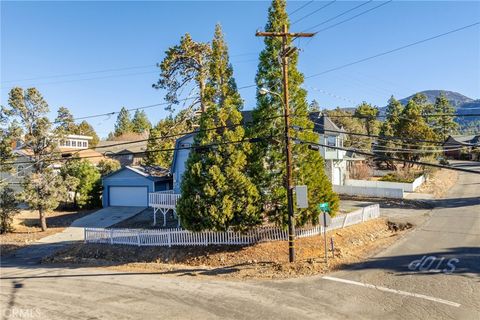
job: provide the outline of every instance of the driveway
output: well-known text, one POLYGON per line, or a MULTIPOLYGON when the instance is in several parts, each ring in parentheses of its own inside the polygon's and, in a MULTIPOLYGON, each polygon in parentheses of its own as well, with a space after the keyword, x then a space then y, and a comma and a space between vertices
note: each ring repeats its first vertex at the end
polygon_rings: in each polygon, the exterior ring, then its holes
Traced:
MULTIPOLYGON (((461 173, 457 184, 450 190, 448 198, 437 201, 426 222, 379 255, 363 263, 351 265, 345 270, 328 275, 279 281, 223 281, 209 276, 208 271, 201 279, 191 276, 189 270, 156 273, 125 273, 79 267, 32 266, 17 263, 3 264, 0 286, 0 306, 6 315, 15 312, 35 312, 39 319, 140 319, 373 319, 480 319, 480 199, 480 175, 461 173), (431 269, 408 268, 412 261, 422 259, 423 255, 437 258, 431 269), (450 260, 453 270, 446 265, 450 260), (173 274, 177 277, 166 276, 173 274)), ((467 163, 461 166, 475 166, 467 163)))
POLYGON ((21 260, 25 263, 32 264, 37 264, 42 258, 51 254, 57 250, 70 243, 84 240, 84 233, 83 228, 88 227, 103 228, 111 226, 119 222, 132 217, 144 210, 144 207, 107 207, 74 221, 71 225, 62 232, 43 238, 28 247, 18 250, 14 254, 15 260, 21 260))

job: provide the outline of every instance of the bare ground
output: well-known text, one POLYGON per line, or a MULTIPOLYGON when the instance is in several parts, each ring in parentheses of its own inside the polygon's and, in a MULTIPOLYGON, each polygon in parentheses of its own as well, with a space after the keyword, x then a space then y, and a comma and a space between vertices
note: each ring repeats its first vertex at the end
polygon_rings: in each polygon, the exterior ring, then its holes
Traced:
POLYGON ((414 192, 420 193, 424 193, 433 194, 435 198, 441 198, 446 195, 447 191, 457 183, 458 177, 458 172, 453 170, 444 169, 440 169, 435 171, 429 175, 426 182, 414 192))
POLYGON ((213 275, 231 279, 245 279, 249 278, 266 279, 278 279, 320 274, 333 270, 361 261, 393 243, 405 232, 389 230, 385 219, 376 219, 365 223, 334 231, 328 232, 328 239, 333 238, 335 247, 335 258, 329 250, 329 261, 327 265, 324 260, 323 237, 318 236, 296 240, 296 252, 297 262, 292 264, 288 263, 288 245, 286 241, 267 242, 249 246, 207 246, 185 247, 144 247, 77 244, 59 252, 43 261, 45 263, 58 263, 79 266, 100 266, 120 271, 135 272, 161 272, 174 275, 207 276, 213 275))
POLYGON ((14 217, 13 224, 14 230, 13 232, 0 235, 0 255, 3 256, 11 253, 16 250, 29 245, 34 242, 50 235, 61 232, 75 220, 87 215, 92 212, 92 210, 72 211, 54 211, 48 214, 47 219, 47 223, 48 229, 42 233, 39 223, 38 212, 30 210, 22 210, 19 214, 14 217))

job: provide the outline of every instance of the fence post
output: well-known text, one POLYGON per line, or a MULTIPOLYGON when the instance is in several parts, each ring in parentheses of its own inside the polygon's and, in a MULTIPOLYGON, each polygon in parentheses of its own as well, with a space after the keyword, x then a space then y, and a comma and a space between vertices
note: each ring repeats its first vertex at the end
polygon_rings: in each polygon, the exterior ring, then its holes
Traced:
POLYGON ((363 207, 362 210, 362 222, 365 222, 365 207, 363 207))
POLYGON ((87 243, 87 232, 85 227, 84 230, 84 243, 87 243))
POLYGON ((167 234, 168 247, 171 247, 171 231, 168 231, 167 234))
POLYGON ((345 216, 343 223, 342 228, 345 228, 347 220, 349 214, 347 213, 345 216))
POLYGON ((140 240, 140 232, 137 232, 137 236, 136 234, 137 240, 137 245, 140 246, 141 245, 140 240))
POLYGON ((114 243, 113 238, 113 229, 110 229, 110 234, 109 232, 110 236, 110 244, 113 244, 114 243))

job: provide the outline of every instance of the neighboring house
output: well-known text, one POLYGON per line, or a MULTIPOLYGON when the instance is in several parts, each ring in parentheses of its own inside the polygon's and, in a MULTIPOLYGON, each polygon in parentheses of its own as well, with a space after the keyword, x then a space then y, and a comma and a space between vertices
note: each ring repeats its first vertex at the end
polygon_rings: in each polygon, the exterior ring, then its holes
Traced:
POLYGON ((470 160, 480 160, 479 157, 480 155, 478 151, 480 148, 480 135, 470 135, 468 136, 449 136, 443 144, 444 153, 447 158, 461 159, 462 153, 467 154, 470 160))
MULTIPOLYGON (((13 154, 15 155, 13 168, 12 172, 0 172, 0 180, 7 182, 12 189, 16 192, 22 192, 22 184, 25 176, 27 176, 32 172, 34 163, 32 151, 18 142, 17 147, 13 150, 13 154)), ((75 135, 66 135, 60 142, 59 140, 57 151, 62 158, 76 157, 85 158, 93 164, 96 164, 104 158, 103 155, 89 148, 89 141, 93 138, 89 136, 75 135)), ((51 164, 52 168, 59 169, 64 161, 58 161, 51 164)))
POLYGON ((100 153, 110 158, 118 160, 122 166, 136 165, 140 165, 146 153, 144 153, 147 149, 147 140, 146 140, 134 141, 113 141, 109 140, 105 141, 101 141, 96 145, 95 151, 100 153))
MULTIPOLYGON (((348 177, 348 163, 354 161, 364 160, 364 157, 358 157, 350 152, 348 155, 346 151, 325 147, 321 147, 319 152, 325 160, 325 167, 326 173, 330 180, 333 184, 342 185, 348 177)), ((342 129, 337 127, 330 119, 319 112, 312 112, 309 119, 314 122, 314 131, 319 134, 319 138, 318 143, 336 147, 343 147, 343 143, 345 136, 342 129)), ((180 193, 181 180, 186 168, 186 162, 191 149, 180 149, 178 148, 191 146, 195 137, 195 133, 178 138, 176 142, 171 170, 173 178, 173 189, 174 193, 180 193)), ((243 111, 243 123, 248 123, 252 121, 252 115, 251 111, 243 111)))
MULTIPOLYGON (((325 162, 325 171, 333 185, 343 185, 345 180, 347 177, 347 166, 346 151, 327 147, 321 147, 320 152, 325 162)), ((325 145, 335 147, 343 147, 343 142, 345 138, 344 130, 339 128, 326 116, 319 112, 312 112, 309 116, 311 121, 314 123, 314 131, 319 134, 319 143, 325 145)))
POLYGON ((172 177, 169 170, 155 166, 126 166, 102 178, 103 192, 102 202, 104 207, 113 206, 130 206, 147 207, 149 204, 149 193, 168 190, 172 189, 172 177))

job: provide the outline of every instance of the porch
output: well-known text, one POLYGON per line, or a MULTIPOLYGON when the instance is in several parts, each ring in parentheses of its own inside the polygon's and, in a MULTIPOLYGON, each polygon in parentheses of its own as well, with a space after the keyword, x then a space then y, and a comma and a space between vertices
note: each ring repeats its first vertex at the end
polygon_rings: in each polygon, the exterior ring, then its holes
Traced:
POLYGON ((153 208, 154 212, 153 217, 153 224, 156 225, 156 214, 159 210, 163 216, 163 226, 166 227, 166 219, 168 211, 172 210, 174 216, 178 222, 178 226, 180 226, 180 221, 176 213, 176 206, 177 202, 180 197, 180 194, 174 193, 174 190, 168 190, 164 191, 149 193, 149 201, 148 205, 153 208))

